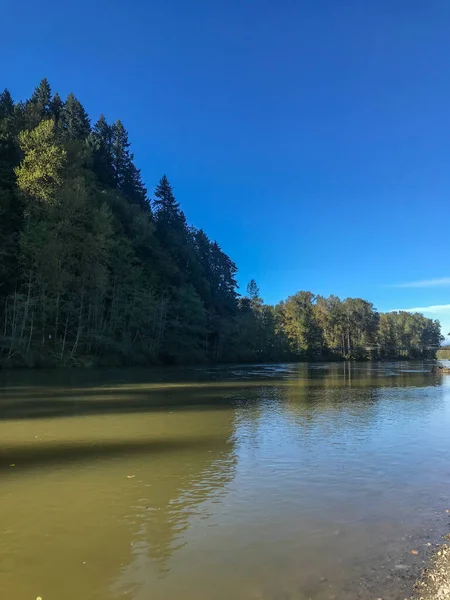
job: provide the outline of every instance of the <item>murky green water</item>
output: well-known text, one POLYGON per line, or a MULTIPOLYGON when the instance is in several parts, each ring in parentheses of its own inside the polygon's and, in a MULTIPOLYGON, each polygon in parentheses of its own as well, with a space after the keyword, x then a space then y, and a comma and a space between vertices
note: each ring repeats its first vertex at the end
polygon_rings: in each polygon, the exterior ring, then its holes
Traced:
POLYGON ((426 555, 448 526, 450 467, 450 376, 424 374, 428 365, 400 364, 294 365, 178 370, 129 370, 0 373, 0 598, 4 600, 104 600, 123 598, 138 600, 187 600, 404 598, 426 555))

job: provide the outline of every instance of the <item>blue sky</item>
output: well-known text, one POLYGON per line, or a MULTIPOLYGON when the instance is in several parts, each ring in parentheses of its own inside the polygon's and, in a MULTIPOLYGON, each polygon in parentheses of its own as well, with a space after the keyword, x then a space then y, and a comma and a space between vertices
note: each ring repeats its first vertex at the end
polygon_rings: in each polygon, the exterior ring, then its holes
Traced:
POLYGON ((446 234, 450 184, 450 3, 446 0, 428 2, 413 0, 308 0, 227 0, 81 1, 70 4, 48 0, 44 5, 26 0, 19 6, 7 2, 2 8, 0 86, 9 88, 16 99, 26 98, 44 75, 63 96, 73 90, 95 121, 101 111, 111 120, 122 119, 129 131, 137 163, 150 190, 166 172, 190 222, 205 229, 238 264, 241 288, 254 276, 266 301, 275 302, 303 288, 325 295, 360 296, 372 301, 379 310, 419 308, 444 323, 445 333, 450 332, 450 269, 446 234))

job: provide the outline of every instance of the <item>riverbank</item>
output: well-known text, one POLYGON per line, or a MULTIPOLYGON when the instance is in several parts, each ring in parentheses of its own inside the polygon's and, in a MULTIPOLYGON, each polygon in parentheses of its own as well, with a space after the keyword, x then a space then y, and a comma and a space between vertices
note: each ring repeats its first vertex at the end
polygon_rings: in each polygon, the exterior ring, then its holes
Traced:
POLYGON ((238 365, 244 367, 265 364, 275 365, 284 364, 345 363, 399 363, 422 362, 430 365, 430 372, 441 373, 450 373, 450 367, 438 364, 438 357, 410 357, 406 356, 388 357, 371 357, 347 358, 335 355, 301 357, 289 355, 281 357, 275 360, 263 357, 258 361, 234 360, 197 360, 178 362, 162 360, 121 361, 116 357, 111 358, 88 356, 83 356, 61 361, 48 356, 41 356, 32 360, 26 360, 22 358, 11 360, 0 356, 0 370, 29 370, 52 369, 58 370, 71 369, 93 369, 112 368, 116 369, 131 368, 201 367, 226 366, 238 365))
POLYGON ((444 544, 438 550, 431 560, 428 568, 424 572, 422 576, 416 584, 416 592, 413 597, 414 600, 450 600, 450 545, 444 544))

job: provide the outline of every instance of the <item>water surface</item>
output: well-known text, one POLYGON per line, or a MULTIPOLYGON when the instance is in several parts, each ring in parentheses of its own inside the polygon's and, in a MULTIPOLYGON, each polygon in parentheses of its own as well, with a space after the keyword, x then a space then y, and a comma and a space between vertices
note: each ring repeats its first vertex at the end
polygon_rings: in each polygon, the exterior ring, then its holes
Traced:
POLYGON ((404 598, 433 545, 446 533, 450 468, 450 376, 428 374, 430 366, 416 363, 375 364, 271 365, 201 369, 2 372, 0 378, 0 598, 15 600, 106 600, 126 597, 135 600, 203 600, 404 598))

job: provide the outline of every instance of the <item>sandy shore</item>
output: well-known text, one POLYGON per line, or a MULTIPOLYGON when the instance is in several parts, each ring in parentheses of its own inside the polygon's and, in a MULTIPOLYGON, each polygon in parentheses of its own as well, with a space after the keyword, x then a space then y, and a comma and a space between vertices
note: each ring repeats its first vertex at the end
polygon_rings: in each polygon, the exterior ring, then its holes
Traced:
POLYGON ((437 551, 431 560, 429 565, 415 586, 416 591, 413 597, 414 600, 450 600, 450 545, 442 545, 437 551))

